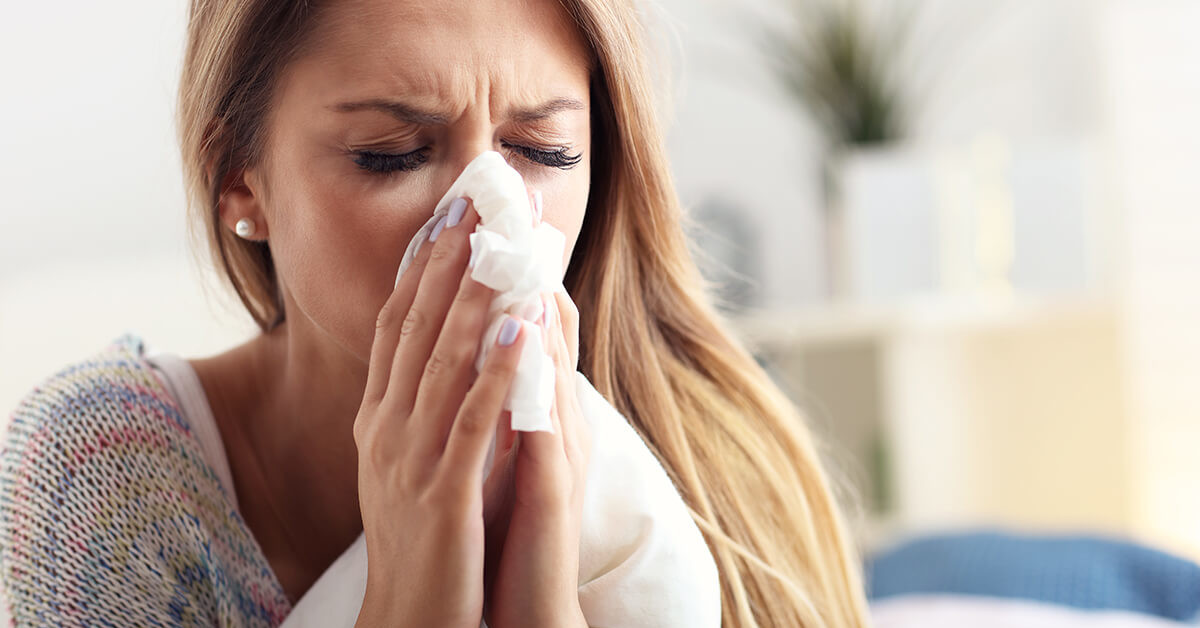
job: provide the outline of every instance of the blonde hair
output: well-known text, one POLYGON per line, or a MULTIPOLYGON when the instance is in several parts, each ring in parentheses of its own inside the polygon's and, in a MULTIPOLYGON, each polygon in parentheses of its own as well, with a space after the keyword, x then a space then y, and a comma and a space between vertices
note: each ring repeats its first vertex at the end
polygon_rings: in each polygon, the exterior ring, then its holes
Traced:
MULTIPOLYGON (((585 219, 564 282, 580 313, 580 369, 607 399, 626 416, 670 474, 711 549, 720 571, 724 626, 860 626, 868 623, 859 559, 813 439, 800 413, 731 334, 709 302, 705 284, 687 249, 683 226, 685 219, 670 176, 641 39, 641 26, 631 0, 561 0, 592 49, 597 66, 592 78, 593 178, 585 219)), ((266 333, 283 321, 284 312, 269 246, 233 237, 219 222, 218 204, 226 176, 264 160, 267 108, 280 70, 301 47, 316 12, 315 3, 262 0, 193 0, 179 96, 179 133, 190 203, 205 228, 213 258, 258 326, 266 333)))

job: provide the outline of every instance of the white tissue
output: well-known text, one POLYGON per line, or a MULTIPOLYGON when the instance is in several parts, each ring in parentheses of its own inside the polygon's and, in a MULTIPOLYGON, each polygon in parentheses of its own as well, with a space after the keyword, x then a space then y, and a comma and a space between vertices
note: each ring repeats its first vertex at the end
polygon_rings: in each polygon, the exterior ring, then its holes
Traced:
MULTIPOLYGON (((458 197, 469 197, 481 220, 469 238, 474 264, 470 277, 498 291, 489 307, 487 328, 480 341, 475 364, 478 372, 495 342, 506 314, 528 321, 539 319, 543 310, 541 292, 565 291, 562 285, 562 259, 566 239, 561 232, 543 221, 535 227, 526 187, 520 175, 496 151, 486 151, 472 160, 437 204, 433 215, 418 231, 407 247, 396 278, 397 283, 440 218, 448 213, 451 202, 458 197)), ((504 409, 511 411, 511 429, 523 431, 553 431, 550 413, 553 397, 555 376, 553 360, 544 352, 540 328, 523 321, 525 339, 516 374, 504 403, 504 409)))

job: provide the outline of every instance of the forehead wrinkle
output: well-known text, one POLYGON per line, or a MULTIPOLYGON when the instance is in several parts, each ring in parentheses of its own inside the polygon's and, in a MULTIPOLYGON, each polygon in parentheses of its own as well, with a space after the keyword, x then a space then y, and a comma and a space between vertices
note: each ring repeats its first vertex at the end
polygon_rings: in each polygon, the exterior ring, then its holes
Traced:
MULTIPOLYGON (((474 36, 486 12, 482 5, 469 4, 469 9, 455 11, 456 4, 411 2, 383 3, 356 1, 357 10, 342 4, 335 18, 325 24, 326 42, 334 44, 327 51, 333 58, 328 70, 345 85, 358 85, 351 93, 342 93, 335 101, 395 100, 454 119, 476 106, 493 121, 509 120, 509 115, 559 97, 572 97, 585 102, 590 55, 567 15, 536 16, 537 37, 521 31, 515 20, 505 20, 500 32, 489 29, 476 33, 488 40, 482 42, 474 36), (571 77, 579 73, 582 83, 571 77)), ((522 121, 531 121, 533 116, 516 116, 522 121)))

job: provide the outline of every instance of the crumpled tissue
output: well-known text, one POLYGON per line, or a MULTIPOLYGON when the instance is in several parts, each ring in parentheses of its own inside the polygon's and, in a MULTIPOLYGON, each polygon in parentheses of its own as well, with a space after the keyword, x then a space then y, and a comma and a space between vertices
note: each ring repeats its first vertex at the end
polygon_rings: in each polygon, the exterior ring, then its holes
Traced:
MULTIPOLYGON (((562 260, 566 236, 543 221, 536 225, 523 179, 497 151, 485 151, 472 160, 437 204, 433 214, 408 244, 396 277, 397 283, 439 220, 448 214, 451 202, 460 197, 470 198, 480 219, 474 232, 469 236, 473 265, 471 278, 497 291, 489 307, 487 318, 489 323, 480 341, 474 366, 480 371, 488 353, 495 343, 502 323, 508 315, 527 321, 537 320, 543 313, 542 292, 566 291, 562 284, 562 260)), ((529 323, 522 323, 527 329, 516 373, 505 400, 503 409, 511 411, 511 429, 518 431, 553 431, 550 413, 554 394, 555 374, 553 360, 545 353, 540 330, 529 323)))

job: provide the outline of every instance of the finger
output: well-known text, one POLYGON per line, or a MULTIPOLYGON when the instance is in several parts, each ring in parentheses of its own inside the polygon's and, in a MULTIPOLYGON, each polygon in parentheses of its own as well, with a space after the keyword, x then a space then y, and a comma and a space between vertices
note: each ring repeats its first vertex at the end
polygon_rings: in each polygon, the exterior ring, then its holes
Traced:
MULTIPOLYGON (((552 431, 534 431, 521 434, 521 448, 518 455, 529 460, 534 468, 531 472, 536 479, 535 483, 547 491, 546 496, 551 496, 555 491, 554 487, 559 485, 554 480, 562 475, 561 466, 567 460, 564 449, 563 427, 558 409, 561 403, 559 390, 563 369, 559 367, 563 359, 555 354, 558 350, 555 338, 559 333, 554 327, 556 318, 552 309, 545 309, 543 323, 539 328, 542 334, 542 346, 554 364, 555 372, 555 394, 551 401, 550 418, 552 431)), ((544 302, 549 300, 543 295, 544 302)))
POLYGON ((552 398, 550 412, 551 425, 554 432, 559 434, 563 432, 556 413, 557 403, 557 384, 560 377, 559 358, 556 354, 557 348, 555 337, 557 333, 555 326, 556 318, 552 310, 553 302, 545 293, 538 296, 542 302, 542 314, 539 327, 542 334, 542 350, 551 360, 555 375, 555 394, 552 398))
POLYGON ((562 437, 563 430, 554 405, 551 409, 551 420, 555 431, 537 431, 523 432, 517 455, 518 461, 515 481, 521 486, 517 496, 518 500, 525 505, 538 507, 564 504, 572 479, 568 473, 569 463, 564 447, 562 437))
POLYGON ((485 480, 485 496, 487 491, 486 486, 498 478, 508 464, 516 442, 516 433, 511 428, 511 412, 506 410, 502 412, 496 426, 494 437, 495 444, 490 463, 487 469, 485 480))
POLYGON ((496 445, 491 466, 484 481, 483 492, 484 496, 483 511, 485 525, 490 525, 495 521, 497 516, 504 513, 511 508, 512 477, 515 466, 515 449, 518 445, 518 434, 511 429, 511 412, 503 411, 497 424, 495 435, 496 445))
POLYGON ((476 358, 480 348, 480 340, 488 326, 489 305, 494 297, 495 291, 471 278, 469 268, 463 271, 457 292, 444 316, 444 320, 422 374, 415 396, 413 418, 415 431, 426 436, 425 446, 431 455, 437 455, 443 448, 455 415, 474 379, 476 358))
POLYGON ((394 360, 402 326, 416 294, 417 288, 430 254, 432 246, 421 246, 416 253, 405 271, 394 284, 393 288, 377 316, 375 333, 370 354, 367 381, 364 392, 364 399, 376 402, 380 401, 385 395, 392 365, 394 360))
POLYGON ((502 459, 510 455, 516 443, 517 432, 511 429, 511 411, 504 411, 497 425, 495 437, 496 445, 494 455, 493 470, 499 467, 503 464, 502 459))
MULTIPOLYGON (((552 326, 552 344, 556 361, 555 398, 563 431, 564 450, 572 463, 580 462, 585 467, 590 450, 590 435, 588 426, 583 419, 577 396, 575 374, 577 368, 568 343, 570 335, 566 328, 570 323, 562 318, 556 316, 552 326)), ((553 308, 552 314, 559 314, 559 308, 553 308)))
MULTIPOLYGON (((514 503, 513 477, 516 465, 516 456, 508 455, 505 466, 487 479, 490 486, 485 486, 484 514, 485 534, 484 589, 490 592, 502 556, 510 522, 514 503)), ((491 600, 487 599, 484 603, 490 605, 491 600)), ((518 439, 514 439, 514 446, 519 447, 516 443, 518 439)))
POLYGON ((504 503, 510 492, 515 459, 513 455, 516 442, 516 433, 509 429, 510 412, 504 411, 497 422, 496 450, 483 487, 484 500, 483 509, 485 524, 493 521, 495 516, 504 509, 504 503))
POLYGON ((557 306, 555 310, 561 321, 561 326, 568 351, 572 370, 578 370, 579 338, 579 312, 569 294, 561 290, 552 293, 553 304, 557 306))
POLYGON ((478 377, 468 391, 454 419, 439 467, 439 473, 466 474, 466 478, 456 479, 478 490, 488 447, 503 409, 503 404, 513 379, 528 328, 514 317, 509 317, 503 325, 496 342, 491 348, 478 377))
MULTIPOLYGON (((469 253, 469 235, 479 220, 468 199, 465 206, 452 204, 452 210, 431 233, 433 240, 422 245, 422 249, 430 249, 413 299, 404 317, 388 383, 387 395, 398 408, 411 409, 414 405, 418 387, 423 376, 420 369, 436 371, 448 365, 445 361, 429 365, 432 352, 451 304, 463 284, 469 253), (461 216, 455 225, 449 225, 457 216, 461 216)), ((472 281, 470 289, 483 288, 472 281)), ((438 358, 444 360, 449 357, 443 354, 438 358)))
POLYGON ((570 404, 574 402, 574 370, 564 336, 562 319, 557 306, 551 299, 550 318, 547 325, 550 338, 547 346, 555 365, 555 411, 563 437, 563 446, 569 460, 576 438, 575 430, 576 426, 572 423, 568 423, 569 419, 574 416, 570 404))

